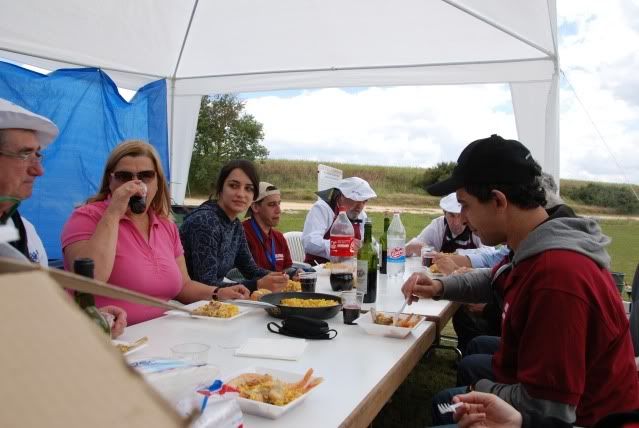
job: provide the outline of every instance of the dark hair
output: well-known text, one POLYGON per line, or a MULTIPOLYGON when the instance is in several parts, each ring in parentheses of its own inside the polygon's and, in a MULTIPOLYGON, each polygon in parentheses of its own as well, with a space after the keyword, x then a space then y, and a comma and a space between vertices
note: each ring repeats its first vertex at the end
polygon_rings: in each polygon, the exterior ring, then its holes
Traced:
POLYGON ((260 180, 256 168, 252 162, 247 160, 240 159, 238 160, 232 160, 226 163, 221 169, 217 178, 213 191, 209 198, 210 200, 213 195, 219 196, 223 189, 224 183, 232 171, 236 169, 242 170, 249 178, 254 188, 253 199, 254 200, 258 197, 260 180))
POLYGON ((508 201, 522 209, 530 209, 546 206, 546 197, 544 189, 541 186, 537 177, 532 182, 525 184, 496 184, 492 185, 486 184, 469 184, 464 186, 465 191, 477 198, 483 203, 492 199, 493 195, 492 191, 495 190, 502 192, 506 197, 508 201))
POLYGON ((339 190, 340 189, 334 188, 331 194, 329 201, 329 205, 334 211, 337 206, 337 203, 338 199, 342 194, 343 193, 339 190))

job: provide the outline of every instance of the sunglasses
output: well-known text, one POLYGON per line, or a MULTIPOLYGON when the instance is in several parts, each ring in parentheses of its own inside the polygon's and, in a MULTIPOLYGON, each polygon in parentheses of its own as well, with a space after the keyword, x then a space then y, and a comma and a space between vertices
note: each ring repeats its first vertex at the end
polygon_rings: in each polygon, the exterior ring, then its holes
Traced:
POLYGON ((128 171, 117 171, 112 173, 112 176, 117 180, 121 182, 127 182, 136 179, 143 181, 144 183, 148 183, 153 180, 156 176, 156 172, 153 170, 148 170, 142 171, 136 173, 128 171))

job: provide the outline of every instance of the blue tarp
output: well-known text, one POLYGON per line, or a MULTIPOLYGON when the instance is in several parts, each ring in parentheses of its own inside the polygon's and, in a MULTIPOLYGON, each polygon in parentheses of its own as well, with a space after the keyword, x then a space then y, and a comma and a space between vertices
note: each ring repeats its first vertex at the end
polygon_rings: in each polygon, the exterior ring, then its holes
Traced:
POLYGON ((59 127, 60 133, 57 139, 43 152, 45 175, 36 180, 32 197, 20 205, 20 213, 34 224, 44 243, 49 259, 61 258, 60 235, 63 226, 75 207, 97 192, 108 154, 118 143, 128 139, 140 139, 150 142, 160 154, 164 169, 169 180, 166 87, 164 80, 153 82, 141 88, 130 102, 125 101, 120 95, 113 81, 101 70, 93 68, 57 70, 46 76, 8 63, 0 62, 0 96, 34 112, 49 118, 59 127))

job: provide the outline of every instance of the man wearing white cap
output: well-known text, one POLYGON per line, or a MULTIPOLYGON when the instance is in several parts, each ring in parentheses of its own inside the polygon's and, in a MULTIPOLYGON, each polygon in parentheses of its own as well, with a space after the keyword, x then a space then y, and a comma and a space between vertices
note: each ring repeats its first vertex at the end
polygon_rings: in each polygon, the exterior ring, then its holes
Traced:
MULTIPOLYGON (((58 128, 52 121, 5 100, 0 98, 0 224, 14 225, 19 233, 19 240, 10 243, 11 247, 4 244, 0 250, 0 255, 15 258, 25 258, 44 267, 48 267, 48 258, 41 240, 32 224, 20 215, 17 209, 21 201, 28 199, 32 194, 35 179, 43 175, 44 171, 41 161, 43 156, 41 150, 48 146, 58 135, 58 128)), ((99 311, 113 315, 112 337, 117 337, 122 333, 126 325, 126 311, 114 306, 104 306, 99 311)))
POLYGON ((0 99, 0 223, 15 226, 19 233, 19 240, 11 243, 14 248, 32 262, 48 267, 48 259, 41 240, 30 222, 20 216, 17 210, 19 203, 31 196, 35 179, 43 175, 44 171, 41 163, 42 155, 40 151, 50 144, 58 134, 58 129, 49 119, 31 112, 4 99, 0 99))
POLYGON ((406 255, 419 255, 422 246, 431 246, 436 252, 447 253, 457 253, 453 260, 456 265, 462 267, 491 267, 508 254, 508 248, 497 250, 493 247, 489 247, 482 245, 480 238, 474 234, 461 218, 461 207, 454 192, 442 198, 439 203, 445 215, 436 218, 416 237, 409 241, 406 247, 406 255))
POLYGON ((377 196, 367 181, 357 177, 349 177, 340 181, 336 187, 318 192, 319 199, 311 208, 306 218, 303 231, 302 241, 306 255, 304 262, 312 264, 317 263, 324 263, 328 261, 330 253, 330 229, 336 217, 339 213, 339 208, 345 208, 347 215, 354 227, 355 240, 358 244, 363 236, 363 223, 367 217, 364 211, 365 206, 368 200, 377 196))
POLYGON ((257 265, 271 271, 282 272, 292 266, 292 260, 289 248, 286 240, 282 233, 274 228, 279 224, 281 213, 281 194, 279 189, 270 183, 260 181, 258 197, 252 204, 247 213, 248 219, 242 223, 249 248, 257 265))

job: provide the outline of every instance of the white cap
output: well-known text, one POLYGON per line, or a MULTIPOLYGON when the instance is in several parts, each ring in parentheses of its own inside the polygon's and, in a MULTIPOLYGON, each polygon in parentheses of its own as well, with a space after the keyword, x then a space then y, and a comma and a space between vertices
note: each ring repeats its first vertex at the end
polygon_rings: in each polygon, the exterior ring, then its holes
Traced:
POLYGON ((23 108, 7 100, 0 98, 0 129, 25 129, 34 131, 42 149, 49 145, 57 136, 59 132, 57 126, 50 120, 45 117, 41 116, 23 108))
POLYGON ((336 187, 347 198, 357 201, 365 201, 369 199, 374 198, 377 196, 367 181, 357 177, 350 177, 342 180, 340 182, 336 187))
POLYGON ((255 200, 254 202, 258 202, 267 197, 271 195, 278 195, 280 194, 280 190, 275 186, 270 183, 266 182, 260 182, 259 185, 259 192, 258 196, 255 200))
POLYGON ((440 207, 446 212, 458 214, 461 213, 461 206, 458 201, 456 197, 456 193, 452 193, 440 199, 440 207))

